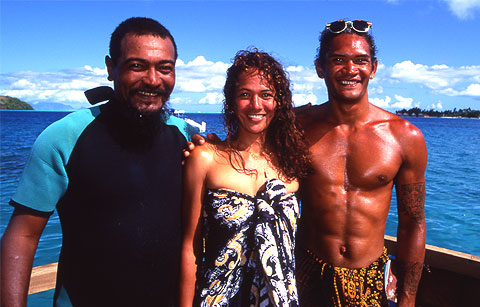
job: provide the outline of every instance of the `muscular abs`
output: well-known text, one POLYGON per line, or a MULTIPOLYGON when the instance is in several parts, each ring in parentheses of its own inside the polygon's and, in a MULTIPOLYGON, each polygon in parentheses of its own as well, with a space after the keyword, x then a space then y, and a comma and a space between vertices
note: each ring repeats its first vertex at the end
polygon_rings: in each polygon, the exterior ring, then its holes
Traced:
POLYGON ((317 122, 305 128, 306 135, 310 142, 314 172, 303 184, 301 228, 309 231, 302 231, 302 246, 309 249, 322 259, 335 266, 354 268, 367 266, 381 255, 384 243, 383 238, 385 223, 389 210, 393 180, 401 164, 401 158, 398 145, 389 132, 389 125, 383 121, 353 128, 347 125, 335 125, 317 122))

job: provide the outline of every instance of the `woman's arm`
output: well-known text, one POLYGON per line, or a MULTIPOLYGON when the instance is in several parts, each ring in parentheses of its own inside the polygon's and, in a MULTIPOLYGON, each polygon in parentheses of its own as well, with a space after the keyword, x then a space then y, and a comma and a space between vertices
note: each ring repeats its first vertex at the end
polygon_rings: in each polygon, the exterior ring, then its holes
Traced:
POLYGON ((209 167, 213 159, 212 154, 211 145, 205 145, 196 148, 196 150, 192 151, 184 166, 183 186, 182 221, 183 235, 181 260, 180 283, 179 287, 180 297, 179 302, 182 307, 191 307, 193 302, 195 291, 197 264, 201 259, 202 244, 201 231, 201 219, 202 203, 207 175, 209 167))

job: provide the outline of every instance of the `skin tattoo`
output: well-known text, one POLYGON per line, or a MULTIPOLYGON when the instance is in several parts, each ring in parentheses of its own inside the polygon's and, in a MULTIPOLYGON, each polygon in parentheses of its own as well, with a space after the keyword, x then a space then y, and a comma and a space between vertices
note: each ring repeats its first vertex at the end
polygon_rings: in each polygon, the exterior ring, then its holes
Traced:
POLYGON ((401 265, 402 271, 406 273, 404 277, 404 280, 400 284, 404 291, 410 294, 416 294, 418 285, 421 275, 423 267, 423 263, 416 262, 412 263, 413 262, 410 262, 406 263, 401 263, 401 265))
POLYGON ((398 203, 398 209, 400 213, 404 214, 413 219, 419 224, 424 220, 424 212, 425 190, 425 182, 421 182, 417 183, 409 184, 404 184, 399 187, 397 196, 399 200, 398 203))
MULTIPOLYGON (((404 184, 398 188, 398 207, 399 213, 403 214, 414 220, 417 224, 421 224, 424 220, 425 183, 426 182, 418 182, 420 183, 404 184)), ((405 274, 399 284, 401 290, 412 295, 416 294, 423 267, 423 263, 417 262, 400 262, 400 270, 405 273, 405 274)))

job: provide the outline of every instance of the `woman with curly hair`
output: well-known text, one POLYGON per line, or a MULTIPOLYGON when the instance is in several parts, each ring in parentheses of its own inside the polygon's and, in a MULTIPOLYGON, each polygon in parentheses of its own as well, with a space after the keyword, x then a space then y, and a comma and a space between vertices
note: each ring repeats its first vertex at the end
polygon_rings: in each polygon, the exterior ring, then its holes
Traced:
POLYGON ((180 298, 181 306, 209 306, 264 306, 298 306, 295 276, 294 250, 299 208, 296 196, 299 186, 299 179, 305 177, 309 171, 308 148, 304 141, 303 134, 296 126, 289 81, 281 65, 270 54, 254 50, 237 52, 232 65, 228 70, 224 93, 224 117, 227 133, 227 140, 215 144, 209 143, 192 151, 184 168, 183 241, 180 298))

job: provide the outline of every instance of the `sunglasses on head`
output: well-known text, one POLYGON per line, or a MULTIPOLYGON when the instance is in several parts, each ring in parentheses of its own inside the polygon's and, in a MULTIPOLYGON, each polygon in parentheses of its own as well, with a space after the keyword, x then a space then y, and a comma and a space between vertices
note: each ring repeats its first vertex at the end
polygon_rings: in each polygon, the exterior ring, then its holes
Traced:
POLYGON ((372 23, 367 21, 359 20, 349 21, 339 20, 330 23, 326 25, 326 29, 330 30, 332 33, 336 33, 337 34, 342 32, 346 30, 349 25, 354 31, 359 32, 368 32, 371 27, 372 27, 372 23))

